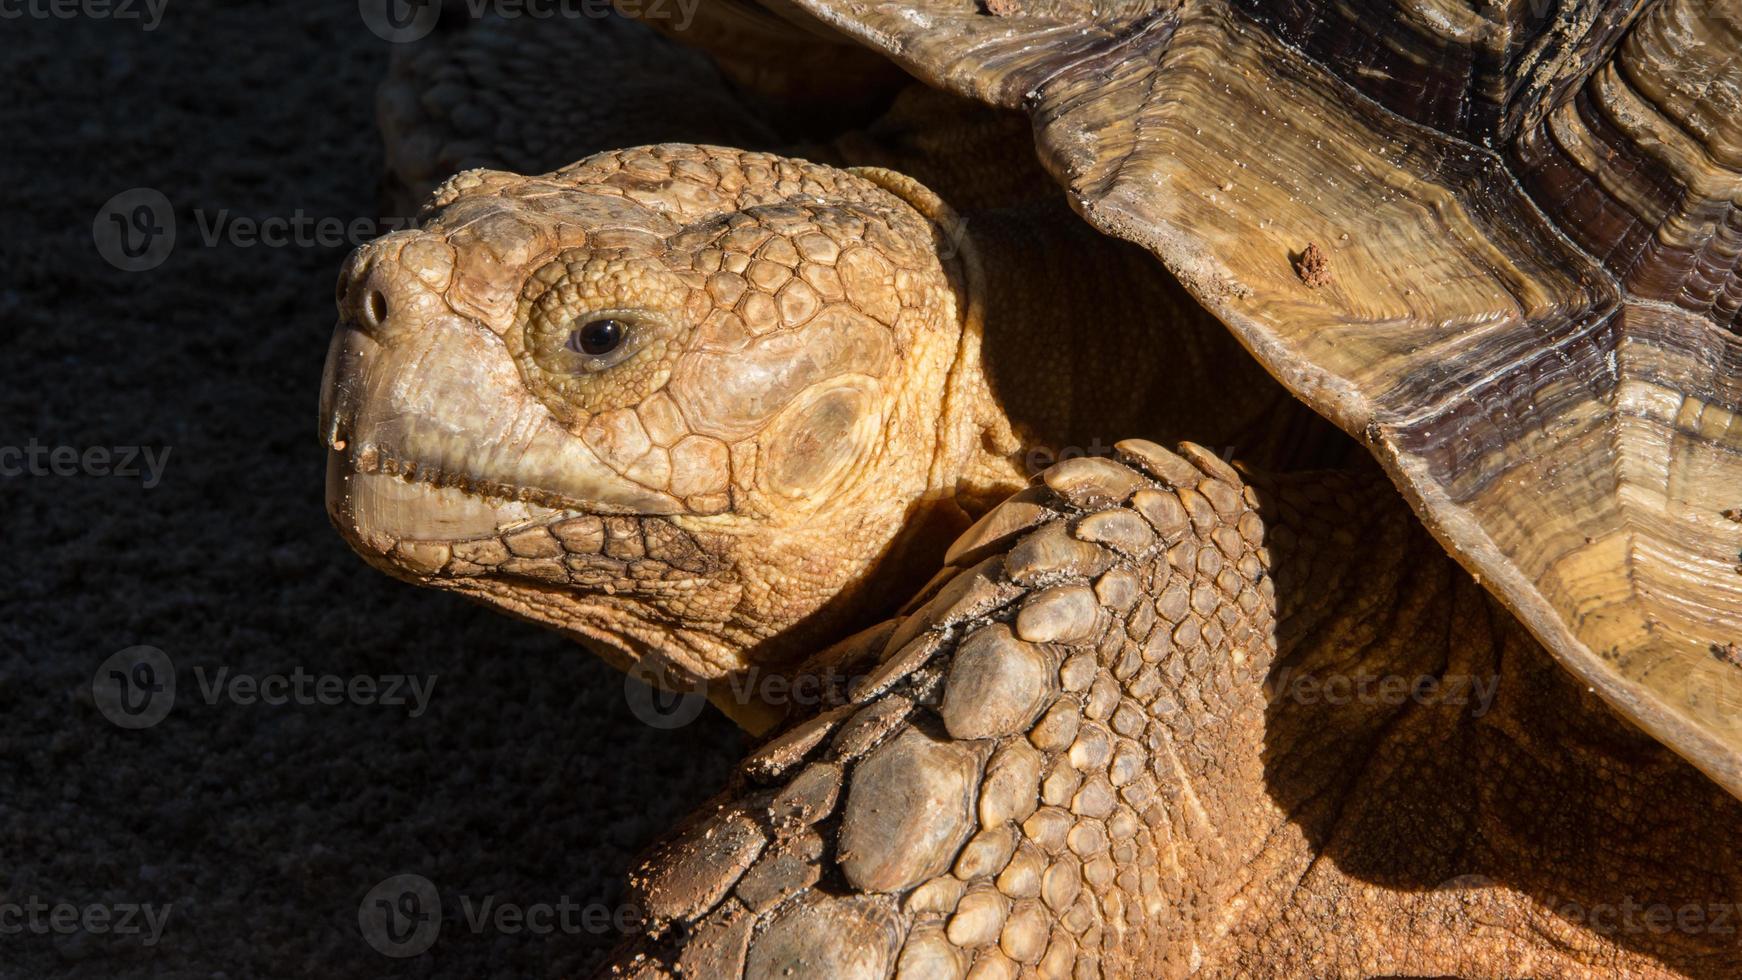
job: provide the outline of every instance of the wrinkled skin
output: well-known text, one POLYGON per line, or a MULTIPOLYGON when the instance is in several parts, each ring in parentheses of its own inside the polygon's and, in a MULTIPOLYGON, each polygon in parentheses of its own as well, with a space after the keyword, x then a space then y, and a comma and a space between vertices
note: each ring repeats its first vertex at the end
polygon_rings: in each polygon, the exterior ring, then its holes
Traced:
MULTIPOLYGON (((629 976, 1735 976, 1738 803, 1584 691, 1432 541, 1373 471, 1241 477, 1208 452, 1128 444, 1121 464, 1067 463, 1024 491, 1037 458, 1126 436, 1194 437, 1275 471, 1298 463, 1299 416, 1145 256, 1101 240, 975 140, 1006 140, 1001 122, 965 139, 961 110, 919 95, 871 133, 806 152, 828 160, 896 168, 925 182, 690 146, 605 154, 541 179, 473 173, 442 189, 422 228, 367 245, 345 268, 326 399, 331 511, 354 547, 393 575, 465 594, 570 633, 622 665, 660 663, 672 681, 736 679, 751 669, 814 675, 830 698, 786 720, 720 797, 653 853, 632 882, 651 921, 604 971, 629 976), (636 330, 633 345, 595 365, 563 345, 603 312, 636 330), (808 319, 790 322, 780 292, 800 281, 824 300, 808 319), (901 616, 885 617, 947 561, 901 616)), ((757 728, 782 715, 715 683, 716 704, 757 728)))

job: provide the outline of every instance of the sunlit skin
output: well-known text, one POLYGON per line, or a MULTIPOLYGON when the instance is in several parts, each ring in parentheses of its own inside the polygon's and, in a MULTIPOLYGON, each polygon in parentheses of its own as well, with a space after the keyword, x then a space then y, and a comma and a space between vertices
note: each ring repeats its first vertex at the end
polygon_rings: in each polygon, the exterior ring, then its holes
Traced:
POLYGON ((622 666, 656 655, 694 678, 718 677, 756 663, 778 663, 841 624, 872 587, 918 561, 935 566, 942 547, 984 501, 1022 485, 1018 446, 974 366, 963 361, 965 270, 930 247, 943 204, 892 173, 843 171, 736 151, 689 149, 593 158, 537 182, 483 171, 460 176, 439 192, 434 219, 360 248, 340 277, 340 323, 330 353, 322 420, 331 451, 329 507, 338 526, 370 561, 399 576, 464 593, 584 638, 622 666), (783 175, 771 191, 743 190, 748 175, 764 186, 772 169, 783 175))

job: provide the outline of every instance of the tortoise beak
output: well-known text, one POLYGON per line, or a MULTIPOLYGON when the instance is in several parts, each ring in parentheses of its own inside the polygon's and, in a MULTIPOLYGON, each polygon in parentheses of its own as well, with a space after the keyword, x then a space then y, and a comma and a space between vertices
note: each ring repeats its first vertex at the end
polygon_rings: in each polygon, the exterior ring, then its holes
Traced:
POLYGON ((682 502, 628 480, 602 462, 579 438, 564 428, 526 388, 499 337, 477 321, 444 310, 418 316, 412 329, 389 323, 385 329, 341 320, 330 343, 321 397, 321 435, 328 451, 327 509, 338 530, 365 556, 385 555, 404 542, 448 542, 496 534, 503 529, 567 512, 652 515, 681 513, 682 502))

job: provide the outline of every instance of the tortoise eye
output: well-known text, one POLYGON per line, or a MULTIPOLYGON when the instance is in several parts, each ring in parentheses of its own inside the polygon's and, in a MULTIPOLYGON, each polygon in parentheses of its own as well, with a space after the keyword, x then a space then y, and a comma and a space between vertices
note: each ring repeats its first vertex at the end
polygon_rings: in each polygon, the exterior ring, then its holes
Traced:
POLYGON ((599 319, 587 323, 571 331, 565 345, 570 351, 587 356, 600 356, 610 353, 622 345, 627 333, 627 325, 617 319, 599 319))

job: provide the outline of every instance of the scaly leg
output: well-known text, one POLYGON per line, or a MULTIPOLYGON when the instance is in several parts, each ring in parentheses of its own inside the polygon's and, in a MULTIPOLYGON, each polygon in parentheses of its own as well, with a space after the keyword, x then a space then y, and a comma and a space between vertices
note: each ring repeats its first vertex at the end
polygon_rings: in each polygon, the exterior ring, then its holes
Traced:
POLYGON ((854 673, 844 701, 792 726, 747 758, 731 788, 652 854, 632 879, 650 925, 603 973, 631 977, 997 977, 1734 976, 1738 803, 1586 695, 1441 552, 1376 473, 1280 478, 1259 493, 1207 451, 1127 442, 1123 461, 1072 460, 988 515, 951 550, 953 566, 918 609, 883 631, 868 665, 832 657, 830 670, 854 673))

